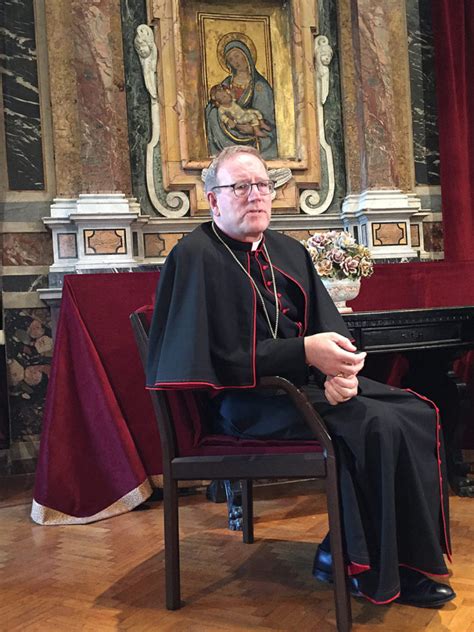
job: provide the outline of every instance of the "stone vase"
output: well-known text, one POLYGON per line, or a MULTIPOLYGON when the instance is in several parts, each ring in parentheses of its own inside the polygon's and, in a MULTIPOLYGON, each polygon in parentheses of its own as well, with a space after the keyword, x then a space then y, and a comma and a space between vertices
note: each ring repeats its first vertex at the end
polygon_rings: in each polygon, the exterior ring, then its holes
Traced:
POLYGON ((332 299, 340 313, 350 313, 353 311, 351 307, 347 306, 346 302, 355 299, 359 293, 361 281, 360 279, 352 279, 348 278, 344 279, 336 279, 328 277, 322 277, 322 281, 332 299))

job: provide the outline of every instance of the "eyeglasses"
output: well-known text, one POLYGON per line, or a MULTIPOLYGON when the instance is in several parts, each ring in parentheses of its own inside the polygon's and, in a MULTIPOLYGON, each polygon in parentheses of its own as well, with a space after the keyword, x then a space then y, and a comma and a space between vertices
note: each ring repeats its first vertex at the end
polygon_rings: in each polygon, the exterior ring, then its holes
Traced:
POLYGON ((248 197, 253 186, 256 186, 259 192, 263 195, 267 195, 272 194, 275 188, 275 183, 271 180, 266 181, 261 181, 253 183, 247 182, 239 182, 232 184, 224 185, 220 185, 216 186, 211 189, 213 191, 217 189, 226 188, 232 188, 235 196, 238 197, 248 197))

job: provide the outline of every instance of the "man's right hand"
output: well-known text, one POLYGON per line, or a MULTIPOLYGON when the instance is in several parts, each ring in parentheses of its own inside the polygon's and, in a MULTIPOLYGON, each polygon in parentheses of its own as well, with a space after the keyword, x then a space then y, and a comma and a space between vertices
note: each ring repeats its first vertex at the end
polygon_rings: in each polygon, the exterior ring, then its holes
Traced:
POLYGON ((341 375, 349 377, 357 375, 364 365, 366 352, 356 353, 357 349, 350 341, 349 339, 335 332, 326 332, 305 337, 304 342, 306 361, 309 365, 314 366, 327 376, 336 376, 341 375))

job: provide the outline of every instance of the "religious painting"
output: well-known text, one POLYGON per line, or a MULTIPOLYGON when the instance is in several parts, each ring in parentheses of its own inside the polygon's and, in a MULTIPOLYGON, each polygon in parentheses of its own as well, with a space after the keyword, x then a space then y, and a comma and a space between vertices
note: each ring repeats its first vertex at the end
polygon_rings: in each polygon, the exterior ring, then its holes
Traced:
MULTIPOLYGON (((321 180, 319 112, 316 101, 316 75, 314 61, 314 44, 318 29, 318 3, 299 0, 239 0, 147 0, 147 24, 137 27, 137 38, 145 28, 156 48, 156 89, 149 90, 150 81, 144 83, 150 93, 153 130, 147 158, 147 175, 152 193, 157 181, 162 192, 155 196, 153 204, 160 214, 169 219, 208 215, 209 211, 202 178, 212 156, 228 145, 250 145, 260 150, 278 182, 272 207, 274 214, 299 214, 299 207, 306 208, 319 203, 318 190, 321 180), (160 178, 153 179, 159 150, 160 178)), ((144 75, 150 75, 150 69, 144 64, 142 46, 137 49, 144 75)))
MULTIPOLYGON (((242 145, 251 145, 257 148, 267 160, 278 158, 274 94, 271 82, 257 70, 257 48, 254 41, 243 32, 226 32, 220 36, 216 44, 214 34, 219 33, 219 29, 213 29, 209 23, 216 20, 211 16, 200 16, 204 23, 203 36, 204 52, 209 46, 210 54, 205 57, 204 76, 205 93, 210 95, 205 111, 206 132, 209 155, 215 155, 225 147, 233 144, 242 145), (218 82, 209 88, 209 83, 213 83, 217 78, 218 82), (227 75, 223 78, 220 76, 222 71, 227 75), (215 44, 217 56, 212 50, 215 44), (217 59, 219 67, 215 68, 217 59), (215 72, 221 69, 221 73, 215 72)), ((271 75, 271 58, 266 70, 266 76, 271 75)), ((228 26, 225 22, 225 31, 228 26)))
POLYGON ((245 15, 224 11, 225 5, 220 5, 217 12, 215 4, 190 1, 182 4, 181 12, 185 107, 189 115, 188 139, 191 160, 201 160, 217 154, 225 147, 233 144, 252 146, 258 149, 267 160, 295 157, 295 114, 293 78, 291 72, 291 49, 288 30, 288 6, 272 2, 265 2, 256 7, 248 6, 245 15))

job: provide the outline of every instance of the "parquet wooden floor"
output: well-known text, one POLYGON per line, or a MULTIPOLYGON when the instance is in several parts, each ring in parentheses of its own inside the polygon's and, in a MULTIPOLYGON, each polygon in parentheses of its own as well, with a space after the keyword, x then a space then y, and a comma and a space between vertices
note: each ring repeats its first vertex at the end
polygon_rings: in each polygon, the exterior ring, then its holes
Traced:
MULTIPOLYGON (((182 594, 186 604, 182 610, 170 612, 164 608, 164 565, 161 503, 152 503, 148 510, 137 511, 87 526, 42 527, 30 522, 27 502, 0 505, 0 631, 74 632, 143 631, 212 632, 222 630, 302 631, 335 632, 335 620, 332 589, 313 580, 310 573, 315 547, 326 531, 325 500, 319 482, 308 481, 256 489, 256 543, 244 546, 240 534, 226 529, 225 505, 209 503, 202 494, 181 498, 182 566, 182 594)), ((383 630, 387 632, 449 631, 456 632, 474 632, 474 499, 453 497, 451 502, 453 540, 455 555, 451 582, 458 595, 456 600, 439 610, 426 610, 403 606, 374 606, 361 600, 352 600, 355 632, 383 630)))

